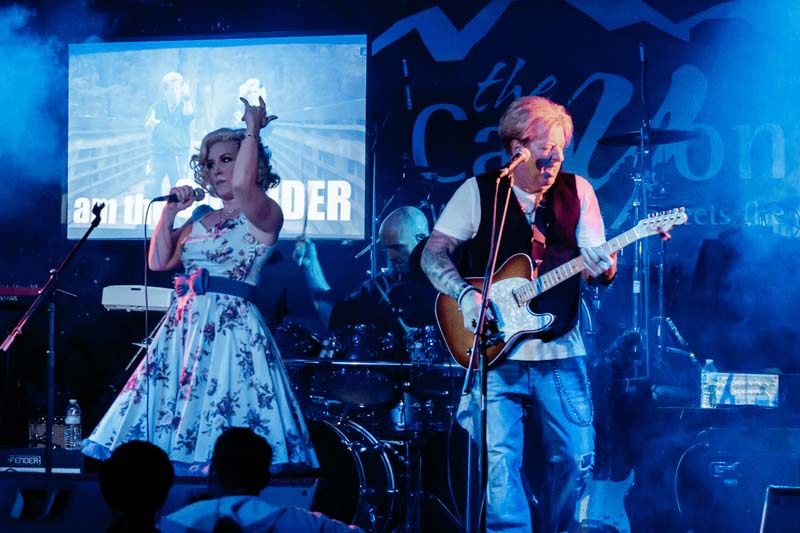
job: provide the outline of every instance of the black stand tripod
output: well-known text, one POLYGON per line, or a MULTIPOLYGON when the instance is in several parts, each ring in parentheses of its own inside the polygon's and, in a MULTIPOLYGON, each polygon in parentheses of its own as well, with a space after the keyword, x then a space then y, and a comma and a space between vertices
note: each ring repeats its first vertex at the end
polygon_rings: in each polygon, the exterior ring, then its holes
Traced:
POLYGON ((48 478, 52 471, 52 462, 55 380, 54 376, 55 362, 55 301, 56 283, 60 274, 100 222, 100 214, 105 204, 95 204, 92 210, 94 218, 83 237, 76 243, 58 267, 50 270, 50 276, 46 283, 42 286, 37 297, 25 312, 20 320, 0 346, 0 350, 7 352, 30 318, 46 297, 48 301, 48 337, 47 366, 48 390, 45 447, 45 472, 48 478))

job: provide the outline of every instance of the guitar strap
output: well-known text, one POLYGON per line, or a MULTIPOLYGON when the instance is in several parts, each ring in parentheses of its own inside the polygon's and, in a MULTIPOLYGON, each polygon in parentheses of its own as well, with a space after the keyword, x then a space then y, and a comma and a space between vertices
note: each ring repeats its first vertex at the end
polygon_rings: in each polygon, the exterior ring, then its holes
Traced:
POLYGON ((534 277, 538 274, 538 266, 543 262, 545 252, 547 231, 549 226, 550 215, 552 210, 548 208, 552 202, 552 198, 548 199, 542 194, 537 202, 537 205, 533 213, 531 228, 532 232, 531 247, 531 256, 535 265, 534 277))

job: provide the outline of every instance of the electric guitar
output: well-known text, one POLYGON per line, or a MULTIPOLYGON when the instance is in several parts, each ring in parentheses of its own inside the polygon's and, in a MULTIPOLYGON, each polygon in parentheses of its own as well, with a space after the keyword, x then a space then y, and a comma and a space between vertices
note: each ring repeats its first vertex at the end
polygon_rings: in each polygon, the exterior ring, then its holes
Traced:
POLYGON ((631 468, 626 479, 619 481, 591 478, 588 483, 584 497, 579 501, 576 512, 576 517, 582 532, 613 531, 620 533, 630 533, 630 524, 625 508, 624 501, 627 494, 634 481, 634 472, 631 468))
MULTIPOLYGON (((584 270, 583 258, 579 256, 544 274, 536 276, 533 263, 527 254, 516 254, 508 259, 495 274, 490 296, 496 321, 495 342, 487 348, 487 364, 491 365, 515 346, 520 339, 535 337, 552 326, 556 317, 550 313, 535 313, 530 306, 530 302, 545 292, 584 270)), ((469 367, 474 334, 464 327, 462 315, 455 298, 439 293, 436 302, 436 318, 446 345, 456 362, 465 368, 469 367)), ((659 234, 669 239, 667 232, 674 226, 684 224, 688 219, 683 207, 651 216, 638 222, 636 226, 603 244, 602 249, 605 253, 610 254, 644 237, 659 234)), ((466 281, 478 289, 483 290, 483 278, 467 278, 466 281)), ((477 368, 477 357, 472 365, 477 368)))

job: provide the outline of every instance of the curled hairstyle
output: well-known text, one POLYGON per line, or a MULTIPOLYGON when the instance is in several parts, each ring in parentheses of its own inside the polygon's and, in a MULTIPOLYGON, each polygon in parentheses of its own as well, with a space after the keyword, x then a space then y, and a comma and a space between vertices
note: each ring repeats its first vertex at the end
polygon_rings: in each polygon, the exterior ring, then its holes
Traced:
POLYGON ((524 96, 511 103, 501 118, 499 124, 498 132, 506 153, 511 154, 511 142, 515 139, 524 142, 535 137, 537 125, 549 128, 559 124, 563 129, 567 146, 571 141, 574 129, 572 119, 564 107, 546 98, 538 96, 524 96))
MULTIPOLYGON (((216 198, 217 195, 209 179, 209 172, 207 166, 209 150, 211 146, 219 142, 235 141, 240 150, 242 141, 245 137, 245 129, 220 128, 207 134, 203 139, 198 154, 193 155, 190 161, 190 166, 194 173, 194 180, 216 198)), ((280 177, 272 171, 270 154, 259 140, 258 147, 258 157, 257 184, 265 191, 278 185, 280 181, 280 177)))

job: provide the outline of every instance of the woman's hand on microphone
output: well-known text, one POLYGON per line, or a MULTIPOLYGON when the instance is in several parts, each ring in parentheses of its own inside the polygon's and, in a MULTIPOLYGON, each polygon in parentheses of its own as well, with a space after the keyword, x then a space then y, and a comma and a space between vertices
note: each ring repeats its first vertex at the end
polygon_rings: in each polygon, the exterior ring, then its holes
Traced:
POLYGON ((178 202, 167 202, 164 211, 168 210, 174 213, 181 211, 191 206, 195 200, 195 195, 194 190, 191 186, 185 185, 184 186, 174 187, 170 189, 169 194, 173 194, 177 196, 178 202))

